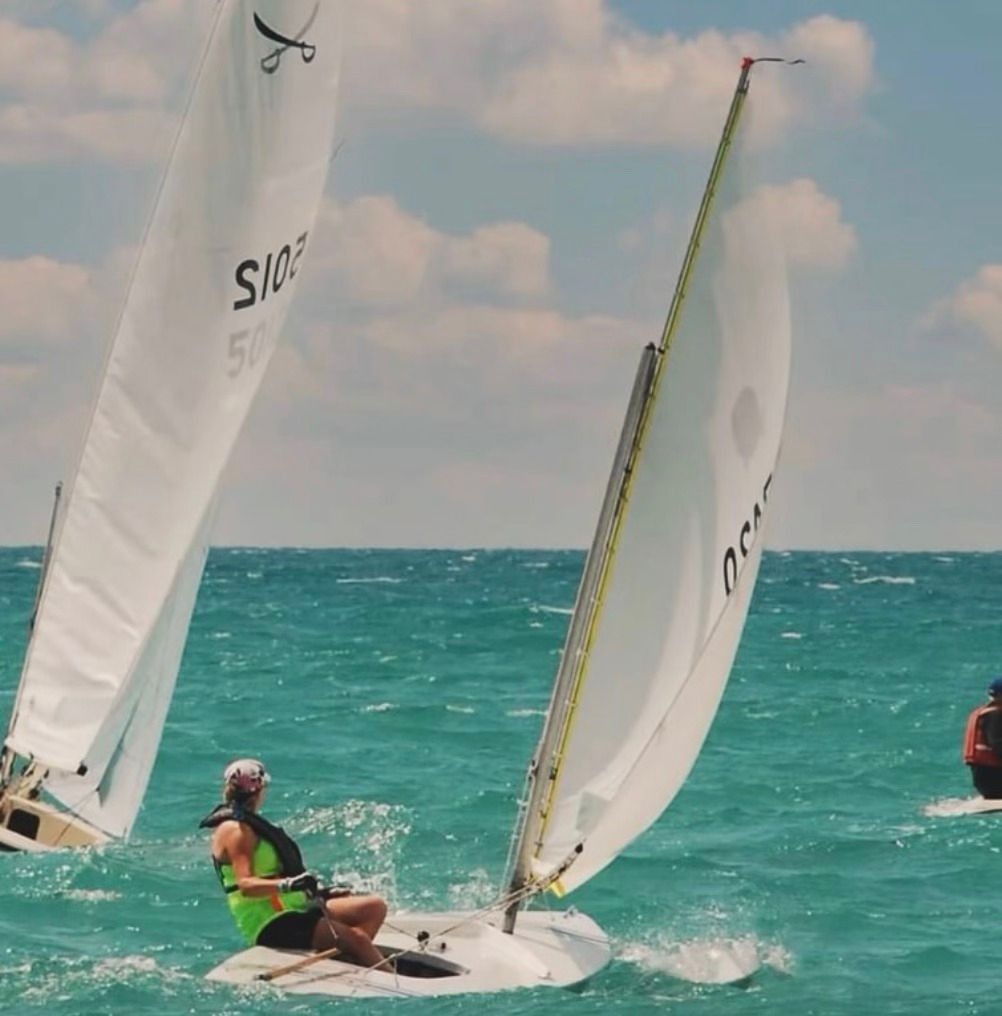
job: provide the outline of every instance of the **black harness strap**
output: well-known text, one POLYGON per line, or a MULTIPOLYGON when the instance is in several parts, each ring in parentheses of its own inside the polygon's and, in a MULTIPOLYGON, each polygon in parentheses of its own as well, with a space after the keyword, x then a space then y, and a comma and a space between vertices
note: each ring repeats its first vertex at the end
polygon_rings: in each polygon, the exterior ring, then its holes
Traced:
MULTIPOLYGON (((280 873, 283 877, 292 877, 305 872, 305 867, 300 849, 293 839, 280 827, 275 825, 256 813, 227 803, 215 807, 199 824, 199 828, 216 828, 225 821, 233 820, 246 824, 261 838, 267 841, 274 849, 279 859, 280 873)), ((217 860, 213 858, 214 864, 222 882, 221 866, 217 860)), ((228 893, 236 888, 230 888, 224 887, 228 893)))

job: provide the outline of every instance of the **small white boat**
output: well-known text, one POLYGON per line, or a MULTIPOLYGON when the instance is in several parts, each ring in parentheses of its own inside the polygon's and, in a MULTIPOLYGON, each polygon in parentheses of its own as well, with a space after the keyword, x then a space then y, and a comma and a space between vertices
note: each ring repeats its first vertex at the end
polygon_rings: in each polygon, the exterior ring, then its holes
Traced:
MULTIPOLYGON (((342 996, 430 996, 490 992, 522 987, 568 987, 586 980, 610 961, 610 947, 605 935, 593 920, 572 910, 556 912, 532 911, 521 915, 513 935, 501 931, 502 916, 472 918, 469 913, 396 914, 391 918, 378 941, 383 953, 394 958, 396 970, 362 967, 333 958, 321 960, 268 982, 291 993, 342 996)), ((235 984, 259 983, 263 976, 310 954, 257 946, 230 957, 207 975, 209 979, 235 984)))
MULTIPOLYGON (((521 911, 544 890, 566 894, 594 877, 663 812, 686 780, 714 717, 737 650, 761 558, 763 525, 781 441, 790 366, 790 332, 785 253, 766 203, 747 193, 729 155, 738 146, 752 63, 744 62, 660 341, 643 352, 594 539, 587 559, 539 744, 529 765, 526 789, 512 842, 505 888, 492 905, 474 914, 392 914, 375 944, 386 954, 406 949, 395 972, 262 948, 251 948, 228 959, 208 975, 214 980, 243 985, 264 977, 287 991, 337 996, 440 995, 579 983, 602 968, 611 955, 606 937, 592 920, 575 912, 521 911)), ((747 965, 715 961, 713 980, 748 976, 747 965)))
POLYGON ((331 0, 225 0, 212 11, 212 29, 115 330, 75 477, 64 503, 57 497, 21 678, 0 756, 0 849, 33 851, 93 844, 128 835, 140 808, 161 738, 207 553, 219 481, 268 365, 295 290, 332 158, 340 46, 339 5, 331 0))

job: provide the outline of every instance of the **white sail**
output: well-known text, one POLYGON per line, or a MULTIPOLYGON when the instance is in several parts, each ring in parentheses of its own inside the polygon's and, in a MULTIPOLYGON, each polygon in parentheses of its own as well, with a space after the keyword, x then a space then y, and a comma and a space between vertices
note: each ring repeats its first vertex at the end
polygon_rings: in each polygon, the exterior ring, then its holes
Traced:
POLYGON ((137 815, 147 787, 176 682, 187 633, 209 547, 209 536, 216 513, 212 504, 177 576, 177 580, 145 645, 129 687, 132 698, 115 712, 119 724, 103 729, 103 742, 92 749, 92 762, 83 776, 52 771, 45 783, 45 789, 71 812, 109 835, 119 837, 127 836, 137 815))
POLYGON ((268 363, 302 268, 331 158, 340 45, 339 5, 328 0, 227 0, 220 7, 129 289, 51 560, 6 747, 50 769, 49 787, 65 803, 114 835, 128 832, 145 788, 167 710, 204 561, 208 519, 220 477, 268 363))
POLYGON ((691 252, 696 254, 688 279, 683 275, 667 354, 655 378, 630 477, 606 539, 600 533, 591 557, 604 565, 590 602, 578 602, 576 616, 587 619, 587 630, 577 644, 569 643, 568 668, 577 668, 568 703, 555 702, 550 711, 563 712, 552 754, 540 760, 540 780, 553 773, 536 815, 529 814, 529 868, 541 877, 570 862, 556 888, 567 892, 592 877, 661 814, 689 774, 714 716, 738 646, 761 555, 763 521, 780 446, 789 375, 790 335, 785 256, 778 236, 755 195, 744 196, 738 165, 725 165, 729 144, 741 148, 740 121, 722 143, 707 218, 698 223, 691 252))

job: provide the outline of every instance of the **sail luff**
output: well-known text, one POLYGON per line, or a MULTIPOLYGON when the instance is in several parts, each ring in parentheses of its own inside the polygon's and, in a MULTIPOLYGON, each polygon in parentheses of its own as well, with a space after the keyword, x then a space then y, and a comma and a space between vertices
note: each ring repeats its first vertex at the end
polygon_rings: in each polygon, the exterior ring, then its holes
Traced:
MULTIPOLYGON (((514 853, 516 864, 510 887, 516 889, 528 879, 531 858, 538 856, 555 799, 595 636, 598 631, 606 590, 612 576, 619 534, 627 513, 633 481, 644 446, 644 439, 659 390, 672 340, 688 290, 689 281, 698 259, 703 234, 747 94, 752 60, 744 60, 687 247, 652 368, 652 374, 631 436, 629 457, 624 467, 615 463, 608 490, 618 487, 612 518, 606 523, 603 511, 589 555, 570 627, 580 640, 580 647, 569 654, 570 637, 558 672, 541 745, 530 772, 531 794, 521 820, 520 842, 514 853), (566 683, 571 687, 564 705, 557 698, 566 683), (594 595, 582 596, 587 583, 594 581, 594 595), (598 550, 597 564, 592 560, 598 550), (551 744, 545 751, 544 741, 551 744)), ((514 907, 505 926, 509 931, 514 922, 514 907)), ((622 441, 628 433, 625 426, 622 441)))

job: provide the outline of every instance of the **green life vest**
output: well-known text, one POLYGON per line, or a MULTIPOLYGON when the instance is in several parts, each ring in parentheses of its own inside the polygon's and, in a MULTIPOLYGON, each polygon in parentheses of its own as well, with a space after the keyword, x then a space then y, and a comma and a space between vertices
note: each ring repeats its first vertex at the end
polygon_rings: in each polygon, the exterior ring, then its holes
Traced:
MULTIPOLYGON (((268 896, 246 896, 240 891, 231 865, 222 863, 212 858, 226 896, 229 909, 240 932, 250 945, 255 944, 258 936, 269 923, 284 913, 309 910, 311 903, 305 893, 298 891, 281 893, 275 892, 268 896)), ((288 838, 278 827, 274 827, 261 817, 249 812, 237 819, 229 807, 219 807, 200 824, 205 828, 213 828, 226 820, 244 821, 259 837, 252 856, 252 874, 257 877, 270 878, 299 874, 303 868, 297 847, 289 839, 294 855, 287 856, 284 867, 279 853, 269 836, 273 836, 285 854, 289 854, 288 838), (299 871, 285 870, 299 867, 299 871)))

